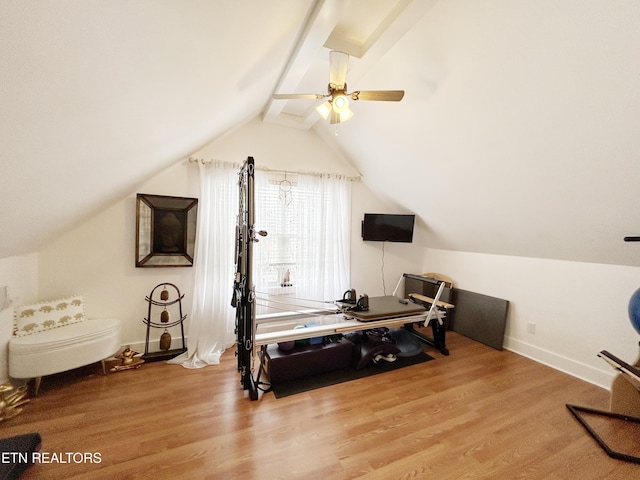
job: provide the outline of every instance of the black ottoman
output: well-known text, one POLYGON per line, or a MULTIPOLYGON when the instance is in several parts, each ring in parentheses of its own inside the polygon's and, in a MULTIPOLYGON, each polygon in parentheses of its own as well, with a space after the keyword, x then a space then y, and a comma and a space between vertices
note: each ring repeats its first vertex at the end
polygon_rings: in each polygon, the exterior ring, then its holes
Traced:
POLYGON ((343 337, 337 341, 324 344, 312 345, 297 345, 289 351, 281 351, 276 344, 268 345, 266 351, 265 368, 271 383, 275 384, 344 368, 351 367, 353 343, 343 337))

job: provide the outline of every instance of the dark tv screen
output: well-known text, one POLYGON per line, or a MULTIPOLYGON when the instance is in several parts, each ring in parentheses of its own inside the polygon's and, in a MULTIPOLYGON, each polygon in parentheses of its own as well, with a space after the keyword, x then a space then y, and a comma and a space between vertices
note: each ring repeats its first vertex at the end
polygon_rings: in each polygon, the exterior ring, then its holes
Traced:
POLYGON ((412 243, 415 215, 409 214, 373 214, 365 213, 362 225, 362 237, 364 241, 382 241, 412 243))

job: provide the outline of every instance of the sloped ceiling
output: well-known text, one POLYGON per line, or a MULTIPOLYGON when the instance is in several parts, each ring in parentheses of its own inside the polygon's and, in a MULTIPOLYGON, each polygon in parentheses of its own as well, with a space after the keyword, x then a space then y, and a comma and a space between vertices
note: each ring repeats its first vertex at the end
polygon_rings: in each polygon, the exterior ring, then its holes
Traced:
POLYGON ((232 127, 260 114, 291 52, 313 1, 309 0, 249 0, 237 1, 191 0, 24 1, 0 0, 0 153, 1 157, 0 196, 2 235, 0 258, 33 251, 62 229, 82 220, 135 190, 135 186, 183 158, 232 127))
POLYGON ((313 129, 361 173, 366 184, 399 211, 414 211, 427 234, 425 246, 463 251, 640 266, 640 245, 622 242, 625 235, 640 235, 640 56, 640 5, 637 1, 531 0, 348 0, 192 1, 177 0, 88 2, 79 0, 53 2, 0 0, 0 121, 2 257, 32 251, 51 235, 132 191, 138 183, 243 122, 260 114, 263 120, 290 128, 313 129), (328 50, 344 50, 352 55, 347 81, 350 89, 405 89, 403 102, 353 102, 354 118, 336 128, 319 119, 314 109, 319 101, 271 101, 271 93, 324 93, 328 82, 328 50))

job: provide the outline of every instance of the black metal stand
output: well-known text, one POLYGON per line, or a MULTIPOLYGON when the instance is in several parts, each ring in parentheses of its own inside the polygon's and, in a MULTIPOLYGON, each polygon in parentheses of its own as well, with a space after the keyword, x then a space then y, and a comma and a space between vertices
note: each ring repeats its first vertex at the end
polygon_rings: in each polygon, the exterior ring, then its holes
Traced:
POLYGON ((142 320, 147 326, 146 330, 145 351, 142 357, 145 361, 153 361, 170 359, 186 351, 186 347, 183 323, 187 316, 182 314, 182 300, 184 296, 174 284, 168 283, 161 283, 152 289, 151 293, 145 299, 148 303, 148 316, 142 320), (150 334, 151 328, 162 328, 167 329, 179 325, 181 334, 182 344, 182 348, 156 351, 151 353, 149 350, 150 334), (177 304, 178 311, 178 319, 171 321, 169 315, 164 316, 161 312, 168 312, 166 308, 177 304), (157 314, 160 318, 159 322, 153 320, 154 307, 161 309, 157 314), (158 298, 157 290, 163 286, 163 290, 158 298), (163 299, 163 292, 166 292, 166 299, 163 299), (168 292, 167 287, 171 289, 172 293, 168 292))
POLYGON ((633 455, 615 451, 602 439, 580 414, 585 413, 636 424, 640 424, 640 418, 636 417, 638 410, 640 373, 639 367, 640 359, 632 366, 607 351, 603 350, 597 355, 619 372, 612 385, 611 392, 610 412, 568 404, 566 406, 578 421, 610 457, 634 463, 640 464, 640 457, 633 455))
POLYGON ((447 356, 449 355, 449 351, 446 345, 446 325, 440 325, 437 319, 432 319, 430 323, 432 328, 433 338, 431 338, 416 330, 414 324, 408 324, 404 326, 407 331, 416 337, 421 341, 439 350, 443 355, 447 356))
POLYGON ((599 410, 568 404, 566 405, 569 410, 578 421, 592 437, 610 457, 629 462, 640 464, 640 457, 619 452, 617 452, 610 448, 607 444, 595 431, 580 414, 580 412, 589 414, 602 416, 619 420, 640 424, 640 418, 599 410))

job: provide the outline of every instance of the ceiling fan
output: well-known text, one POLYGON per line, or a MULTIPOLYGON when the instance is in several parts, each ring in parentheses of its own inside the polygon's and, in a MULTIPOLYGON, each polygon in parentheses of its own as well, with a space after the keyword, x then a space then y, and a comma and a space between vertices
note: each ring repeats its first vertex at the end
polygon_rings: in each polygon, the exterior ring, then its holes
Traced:
POLYGON ((315 108, 325 120, 329 119, 330 124, 345 122, 352 117, 353 113, 349 107, 349 99, 356 101, 360 100, 369 101, 401 101, 404 95, 404 90, 376 90, 347 92, 346 76, 349 58, 348 54, 338 51, 330 51, 329 57, 330 61, 329 81, 327 94, 274 94, 272 99, 318 99, 329 98, 326 102, 315 108))

